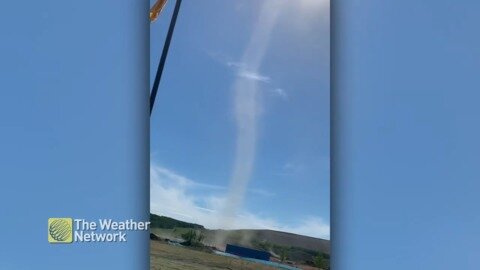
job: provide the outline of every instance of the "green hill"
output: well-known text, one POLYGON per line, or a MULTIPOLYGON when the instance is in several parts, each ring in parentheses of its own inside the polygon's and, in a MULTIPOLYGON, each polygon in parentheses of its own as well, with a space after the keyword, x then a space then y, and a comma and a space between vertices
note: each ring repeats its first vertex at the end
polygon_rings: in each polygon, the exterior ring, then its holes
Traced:
POLYGON ((154 214, 150 214, 150 220, 151 224, 150 227, 153 228, 169 229, 180 228, 201 229, 206 229, 201 225, 195 224, 181 221, 171 218, 163 216, 159 216, 154 214))

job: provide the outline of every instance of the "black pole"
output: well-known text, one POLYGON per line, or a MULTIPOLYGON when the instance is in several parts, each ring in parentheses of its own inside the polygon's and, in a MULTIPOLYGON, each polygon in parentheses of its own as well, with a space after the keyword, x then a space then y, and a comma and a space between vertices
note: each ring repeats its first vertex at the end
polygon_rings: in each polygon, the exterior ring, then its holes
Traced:
POLYGON ((162 53, 154 82, 150 96, 150 116, 152 113, 155 101, 163 71, 167 56, 171 41, 175 26, 180 7, 182 0, 177 0, 168 31, 164 45, 162 53))

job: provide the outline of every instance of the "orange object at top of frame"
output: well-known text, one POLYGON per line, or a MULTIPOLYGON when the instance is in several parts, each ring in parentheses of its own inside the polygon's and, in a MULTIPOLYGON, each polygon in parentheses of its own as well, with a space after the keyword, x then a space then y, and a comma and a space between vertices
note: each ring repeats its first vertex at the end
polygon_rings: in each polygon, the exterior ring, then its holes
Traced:
POLYGON ((156 20, 165 6, 167 1, 168 0, 157 0, 155 4, 154 4, 150 10, 150 21, 152 22, 156 20))

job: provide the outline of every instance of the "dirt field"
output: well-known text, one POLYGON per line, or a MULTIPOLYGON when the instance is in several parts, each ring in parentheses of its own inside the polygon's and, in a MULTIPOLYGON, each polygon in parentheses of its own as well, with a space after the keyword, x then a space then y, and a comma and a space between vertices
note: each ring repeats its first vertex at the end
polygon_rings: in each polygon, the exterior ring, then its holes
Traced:
POLYGON ((223 270, 227 269, 234 270, 276 270, 274 268, 260 264, 249 262, 239 259, 227 257, 189 249, 184 247, 173 246, 160 241, 150 241, 150 269, 155 270, 223 270))

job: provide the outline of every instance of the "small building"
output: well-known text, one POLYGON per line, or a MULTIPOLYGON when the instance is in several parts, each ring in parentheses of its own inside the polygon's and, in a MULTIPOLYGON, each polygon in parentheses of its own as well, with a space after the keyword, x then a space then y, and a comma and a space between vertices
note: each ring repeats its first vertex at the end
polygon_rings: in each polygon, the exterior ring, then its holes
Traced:
POLYGON ((269 261, 270 259, 271 254, 269 252, 243 247, 235 245, 227 244, 226 247, 225 252, 234 255, 241 257, 248 258, 256 259, 260 260, 269 261))

